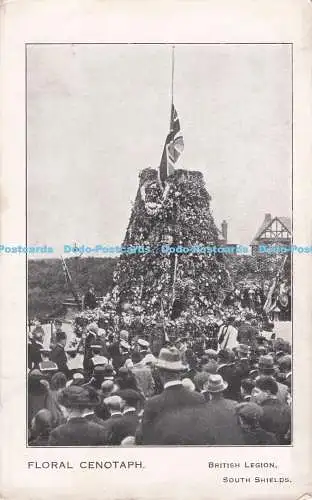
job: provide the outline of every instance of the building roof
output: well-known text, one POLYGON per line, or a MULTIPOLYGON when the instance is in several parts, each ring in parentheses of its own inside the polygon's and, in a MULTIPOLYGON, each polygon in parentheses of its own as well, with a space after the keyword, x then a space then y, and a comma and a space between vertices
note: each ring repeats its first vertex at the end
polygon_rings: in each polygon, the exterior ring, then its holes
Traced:
POLYGON ((271 226, 273 222, 277 220, 284 226, 287 231, 291 234, 291 218, 282 216, 281 217, 277 216, 268 220, 265 218, 251 243, 251 245, 257 245, 258 243, 259 238, 263 232, 271 226))
POLYGON ((292 228, 291 227, 291 218, 289 217, 276 217, 285 227, 291 235, 292 228))

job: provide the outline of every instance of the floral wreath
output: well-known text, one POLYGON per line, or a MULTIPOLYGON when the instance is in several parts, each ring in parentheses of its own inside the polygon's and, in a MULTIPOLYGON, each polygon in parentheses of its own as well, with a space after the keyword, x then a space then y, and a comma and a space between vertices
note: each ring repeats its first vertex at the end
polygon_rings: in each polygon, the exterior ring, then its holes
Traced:
POLYGON ((154 184, 154 180, 152 183, 149 179, 148 181, 144 182, 140 189, 141 198, 144 204, 144 207, 147 214, 153 216, 157 215, 160 211, 168 195, 170 189, 170 185, 166 183, 166 186, 164 190, 161 198, 160 203, 146 201, 146 189, 148 185, 150 185, 154 184))

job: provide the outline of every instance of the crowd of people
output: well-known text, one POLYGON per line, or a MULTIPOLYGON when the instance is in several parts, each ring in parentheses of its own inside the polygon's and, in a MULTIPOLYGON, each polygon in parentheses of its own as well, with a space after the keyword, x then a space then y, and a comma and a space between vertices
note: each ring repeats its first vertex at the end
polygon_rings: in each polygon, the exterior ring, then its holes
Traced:
POLYGON ((123 329, 112 336, 94 322, 87 327, 81 353, 81 339, 75 337, 70 344, 59 320, 55 326, 49 347, 44 347, 43 329, 37 325, 30 334, 28 356, 28 429, 30 446, 77 446, 204 445, 286 445, 291 443, 291 347, 288 341, 274 337, 274 330, 267 336, 251 312, 247 312, 239 324, 229 321, 221 326, 218 332, 216 345, 212 349, 205 334, 198 339, 186 335, 175 340, 165 339, 158 352, 151 352, 151 345, 145 337, 123 329))
MULTIPOLYGON (((291 347, 288 341, 276 337, 271 309, 276 308, 271 287, 272 305, 265 310, 266 291, 255 283, 234 284, 223 256, 218 254, 167 255, 158 252, 162 244, 187 246, 217 244, 219 235, 210 210, 210 199, 201 172, 177 170, 168 178, 165 189, 157 182, 157 170, 145 169, 140 173, 140 184, 123 245, 148 245, 152 251, 138 255, 122 254, 116 265, 113 288, 99 303, 91 283, 83 301, 83 309, 75 318, 73 339, 68 339, 60 321, 55 324, 48 347, 40 324, 30 333, 28 357, 28 416, 29 446, 232 445, 286 445, 291 443, 291 347)), ((280 295, 286 305, 286 289, 280 295)))

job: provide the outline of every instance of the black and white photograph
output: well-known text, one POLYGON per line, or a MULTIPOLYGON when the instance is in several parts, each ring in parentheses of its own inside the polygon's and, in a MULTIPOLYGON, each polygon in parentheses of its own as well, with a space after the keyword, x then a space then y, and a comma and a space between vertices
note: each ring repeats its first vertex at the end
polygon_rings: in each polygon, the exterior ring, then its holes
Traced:
POLYGON ((25 327, 27 350, 26 397, 27 447, 48 447, 291 446, 293 442, 292 421, 293 185, 293 56, 291 43, 145 43, 27 43, 26 48, 26 77, 27 323, 25 327))

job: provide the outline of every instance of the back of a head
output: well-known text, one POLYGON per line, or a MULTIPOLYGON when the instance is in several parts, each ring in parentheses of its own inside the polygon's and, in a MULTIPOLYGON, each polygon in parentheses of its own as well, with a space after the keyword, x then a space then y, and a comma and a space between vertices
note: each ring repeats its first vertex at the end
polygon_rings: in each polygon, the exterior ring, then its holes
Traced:
POLYGON ((208 360, 213 359, 213 360, 217 360, 218 356, 218 352, 213 349, 209 349, 205 351, 205 355, 208 357, 208 360))
POLYGON ((45 409, 41 409, 35 416, 33 420, 33 430, 36 435, 40 435, 47 434, 51 431, 53 422, 53 418, 52 414, 49 410, 45 409))
POLYGON ((157 366, 157 371, 162 382, 164 384, 167 382, 169 382, 182 379, 182 374, 181 372, 177 372, 171 371, 158 367, 157 366))
POLYGON ((111 412, 114 411, 121 411, 122 401, 121 397, 116 395, 112 395, 104 399, 104 402, 111 412))
POLYGON ((275 352, 282 351, 286 354, 291 354, 291 347, 290 343, 282 338, 278 337, 274 342, 274 350, 275 352))
POLYGON ((210 360, 207 364, 203 366, 203 371, 207 372, 209 374, 216 374, 217 372, 218 366, 217 362, 213 359, 210 359, 210 360))
POLYGON ((125 402, 127 406, 129 406, 137 408, 139 404, 141 404, 140 405, 144 403, 144 398, 141 393, 138 392, 133 389, 122 389, 124 390, 120 390, 115 394, 118 396, 125 402))
POLYGON ((246 378, 241 380, 241 386, 244 391, 248 394, 251 394, 252 391, 255 386, 255 382, 253 379, 249 378, 246 378))
POLYGON ((272 395, 276 395, 278 391, 278 385, 277 383, 272 376, 264 375, 260 375, 256 380, 256 387, 262 391, 271 393, 272 395))
POLYGON ((114 387, 114 382, 111 380, 104 380, 101 385, 101 390, 104 395, 112 392, 114 387))
POLYGON ((209 375, 209 373, 207 372, 198 372, 194 377, 194 383, 197 391, 199 391, 203 390, 204 384, 208 381, 209 375))
POLYGON ((287 354, 288 355, 281 356, 278 360, 279 370, 286 373, 291 371, 291 356, 287 354))
POLYGON ((254 402, 247 402, 245 403, 241 403, 237 405, 235 409, 237 414, 242 420, 245 423, 252 426, 256 426, 259 422, 261 417, 263 414, 263 410, 259 405, 254 402))
POLYGON ((195 385, 192 381, 192 380, 188 378, 184 378, 183 380, 182 378, 182 384, 184 388, 191 392, 194 392, 195 390, 195 385))
POLYGON ((120 389, 127 389, 131 388, 133 389, 137 389, 137 384, 135 375, 132 371, 125 367, 121 367, 118 372, 118 376, 116 379, 116 383, 119 385, 120 389))
POLYGON ((64 388, 66 385, 67 379, 64 373, 62 372, 58 372, 54 374, 51 379, 50 386, 51 390, 58 390, 64 388))
POLYGON ((34 369, 29 372, 28 377, 28 387, 29 391, 35 390, 35 391, 39 388, 43 391, 45 389, 41 382, 44 378, 44 376, 41 371, 37 369, 34 369))
POLYGON ((100 402, 98 394, 96 390, 92 387, 88 385, 81 386, 72 384, 69 386, 62 390, 58 398, 59 403, 63 406, 70 409, 83 409, 97 406, 100 402))
POLYGON ((128 368, 124 366, 123 366, 119 368, 118 373, 118 377, 125 378, 127 378, 129 376, 129 372, 130 373, 128 368))
POLYGON ((135 446, 135 437, 133 436, 126 436, 121 442, 121 446, 125 447, 130 446, 135 446))

